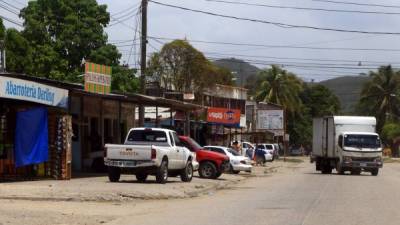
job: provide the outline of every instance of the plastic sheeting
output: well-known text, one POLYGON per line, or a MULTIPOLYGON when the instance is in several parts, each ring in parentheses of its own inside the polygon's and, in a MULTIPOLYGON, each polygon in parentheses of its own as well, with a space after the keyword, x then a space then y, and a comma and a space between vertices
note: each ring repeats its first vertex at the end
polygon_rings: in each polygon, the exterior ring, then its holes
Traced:
POLYGON ((40 107, 17 113, 16 123, 15 144, 15 163, 16 167, 19 167, 34 164, 38 164, 43 162, 48 161, 48 113, 46 108, 40 107))

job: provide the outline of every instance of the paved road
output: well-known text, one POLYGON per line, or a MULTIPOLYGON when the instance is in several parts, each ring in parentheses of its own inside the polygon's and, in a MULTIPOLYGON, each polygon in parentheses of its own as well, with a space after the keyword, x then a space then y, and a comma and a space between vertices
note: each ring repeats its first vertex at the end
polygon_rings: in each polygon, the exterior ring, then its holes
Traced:
POLYGON ((374 177, 367 174, 359 176, 346 175, 342 176, 334 174, 330 175, 323 175, 314 172, 312 165, 304 163, 285 170, 286 171, 269 177, 252 178, 233 189, 212 193, 208 196, 187 200, 169 200, 121 204, 99 203, 72 203, 64 202, 58 203, 46 202, 0 201, 0 224, 15 223, 36 224, 53 224, 57 223, 70 224, 84 223, 91 224, 99 223, 114 224, 131 224, 150 225, 154 224, 173 225, 216 225, 242 225, 246 224, 257 225, 335 225, 339 224, 350 225, 359 225, 400 224, 400 164, 387 164, 378 177, 374 177), (22 214, 24 218, 18 218, 22 214))

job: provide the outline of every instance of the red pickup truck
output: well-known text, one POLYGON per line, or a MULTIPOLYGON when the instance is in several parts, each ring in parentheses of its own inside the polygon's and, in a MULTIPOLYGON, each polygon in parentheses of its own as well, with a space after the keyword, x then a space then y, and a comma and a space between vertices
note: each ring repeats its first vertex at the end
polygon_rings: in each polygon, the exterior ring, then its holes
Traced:
POLYGON ((230 166, 229 157, 225 155, 207 150, 202 148, 196 141, 189 137, 185 136, 179 136, 180 141, 191 151, 196 153, 196 159, 199 163, 199 169, 198 171, 201 178, 214 179, 218 178, 224 172, 229 171, 230 166))

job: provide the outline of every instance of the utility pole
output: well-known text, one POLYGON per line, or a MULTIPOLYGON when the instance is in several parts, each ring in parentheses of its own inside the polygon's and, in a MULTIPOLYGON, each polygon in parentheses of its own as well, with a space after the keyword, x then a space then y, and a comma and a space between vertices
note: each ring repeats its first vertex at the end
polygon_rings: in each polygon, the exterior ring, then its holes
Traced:
MULTIPOLYGON (((148 0, 142 0, 141 7, 142 15, 141 36, 141 66, 140 87, 140 94, 145 94, 146 88, 146 81, 145 77, 146 73, 146 62, 147 32, 147 14, 148 0)), ((145 113, 144 106, 140 104, 139 109, 139 126, 142 127, 144 126, 144 119, 145 113)))

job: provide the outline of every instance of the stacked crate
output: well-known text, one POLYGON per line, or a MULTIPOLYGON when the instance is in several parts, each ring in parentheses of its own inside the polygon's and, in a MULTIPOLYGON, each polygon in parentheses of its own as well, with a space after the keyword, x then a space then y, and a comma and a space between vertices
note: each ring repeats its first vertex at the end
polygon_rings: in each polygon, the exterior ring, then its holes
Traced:
POLYGON ((63 116, 58 116, 53 119, 49 117, 49 130, 54 132, 49 132, 50 146, 50 152, 49 150, 50 158, 49 162, 50 164, 50 173, 53 178, 65 180, 71 178, 71 151, 72 129, 72 120, 71 116, 65 115, 63 116))

